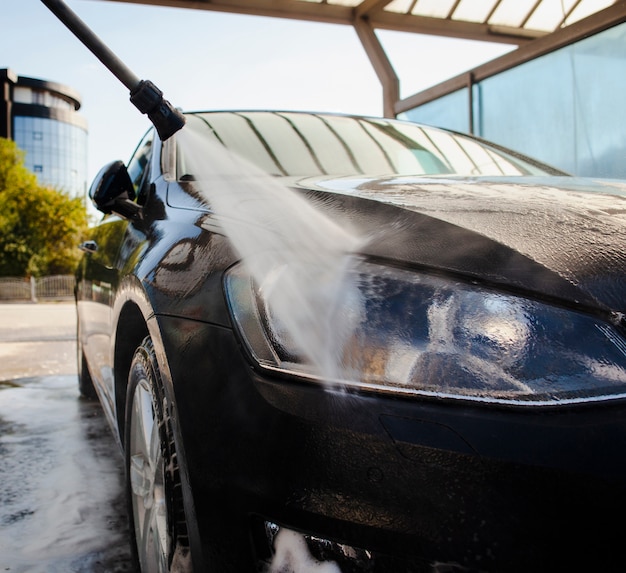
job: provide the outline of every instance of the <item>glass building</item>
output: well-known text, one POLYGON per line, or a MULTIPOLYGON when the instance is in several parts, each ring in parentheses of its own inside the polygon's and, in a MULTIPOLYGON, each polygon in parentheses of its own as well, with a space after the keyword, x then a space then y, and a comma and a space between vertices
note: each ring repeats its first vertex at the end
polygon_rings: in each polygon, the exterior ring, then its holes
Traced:
POLYGON ((73 89, 57 83, 15 75, 10 69, 0 69, 0 137, 11 139, 25 152, 25 166, 36 174, 40 183, 65 191, 73 196, 85 197, 87 189, 87 122, 78 112, 81 104, 79 96, 73 89))

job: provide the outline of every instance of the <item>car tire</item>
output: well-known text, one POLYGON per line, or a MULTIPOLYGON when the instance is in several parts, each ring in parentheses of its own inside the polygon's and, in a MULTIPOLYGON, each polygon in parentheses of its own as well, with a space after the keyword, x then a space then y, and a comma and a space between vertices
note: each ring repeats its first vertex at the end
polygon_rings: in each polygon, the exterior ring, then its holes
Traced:
POLYGON ((127 391, 125 445, 125 455, 129 514, 131 523, 132 544, 137 570, 146 573, 157 573, 172 572, 191 573, 193 569, 190 555, 185 514, 183 505, 179 463, 176 453, 170 406, 165 394, 152 343, 148 336, 136 351, 132 360, 127 391))

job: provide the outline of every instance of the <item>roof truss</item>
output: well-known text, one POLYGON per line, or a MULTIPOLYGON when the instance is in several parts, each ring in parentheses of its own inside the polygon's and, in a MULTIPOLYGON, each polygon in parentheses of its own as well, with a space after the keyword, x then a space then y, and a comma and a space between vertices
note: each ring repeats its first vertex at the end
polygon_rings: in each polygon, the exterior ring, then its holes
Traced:
MULTIPOLYGON (((545 35, 547 31, 527 29, 523 27, 491 24, 487 21, 479 22, 465 21, 454 18, 454 10, 449 11, 447 17, 424 16, 414 12, 419 6, 419 0, 408 0, 408 7, 414 11, 405 12, 390 8, 398 1, 388 0, 143 0, 110 0, 120 2, 217 11, 350 25, 359 20, 366 20, 373 28, 487 41, 520 44, 537 37, 545 35)), ((506 0, 496 0, 495 7, 501 4, 506 0)), ((458 5, 461 0, 455 0, 458 5)))
POLYGON ((354 28, 382 84, 384 115, 390 118, 406 108, 405 101, 399 99, 399 80, 387 55, 375 32, 379 29, 518 45, 521 59, 525 51, 536 56, 548 50, 579 33, 581 20, 600 20, 604 27, 626 20, 626 0, 107 0, 112 1, 180 8, 215 11, 348 25, 354 28), (556 42, 549 41, 553 35, 559 38, 556 42), (570 27, 578 31, 568 33, 570 27))

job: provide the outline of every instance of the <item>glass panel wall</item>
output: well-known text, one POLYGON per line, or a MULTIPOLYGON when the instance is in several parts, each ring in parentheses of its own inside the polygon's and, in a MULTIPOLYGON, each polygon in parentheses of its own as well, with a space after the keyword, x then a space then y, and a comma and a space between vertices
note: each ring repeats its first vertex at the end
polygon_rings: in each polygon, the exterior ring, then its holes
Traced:
MULTIPOLYGON (((473 87, 474 134, 527 154, 576 175, 626 179, 626 115, 622 113, 624 95, 626 89, 626 23, 615 27, 481 81, 473 87)), ((468 90, 461 90, 419 107, 402 115, 408 119, 467 132, 469 123, 468 90)))
POLYGON ((424 124, 467 133, 469 132, 469 112, 468 89, 462 89, 446 95, 405 113, 399 117, 424 124))

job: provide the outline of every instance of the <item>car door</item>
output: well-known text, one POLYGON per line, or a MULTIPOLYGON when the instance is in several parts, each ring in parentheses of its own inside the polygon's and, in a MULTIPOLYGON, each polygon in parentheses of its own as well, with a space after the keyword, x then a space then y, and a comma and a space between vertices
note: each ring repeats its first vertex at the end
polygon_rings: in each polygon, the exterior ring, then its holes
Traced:
MULTIPOLYGON (((112 338, 113 334, 112 309, 121 276, 120 251, 130 221, 113 214, 108 214, 91 230, 89 239, 80 246, 85 253, 79 267, 77 285, 78 336, 95 384, 103 390, 110 409, 114 412, 114 387, 112 338)), ((128 171, 137 193, 148 176, 152 146, 154 139, 154 131, 150 130, 140 143, 128 164, 128 171)))
POLYGON ((106 215, 98 225, 91 230, 89 240, 81 245, 84 255, 79 273, 80 279, 77 284, 78 336, 94 382, 102 389, 111 407, 112 403, 113 374, 110 356, 111 332, 111 307, 113 298, 119 279, 116 263, 126 221, 114 215, 106 215))

